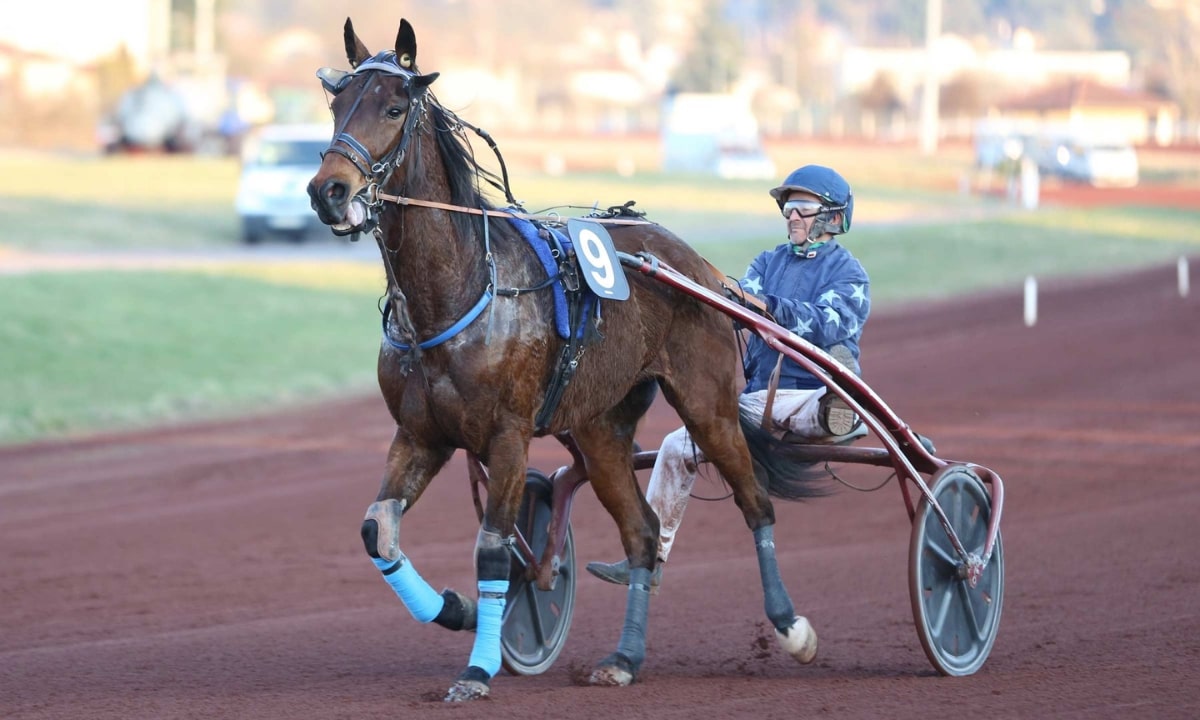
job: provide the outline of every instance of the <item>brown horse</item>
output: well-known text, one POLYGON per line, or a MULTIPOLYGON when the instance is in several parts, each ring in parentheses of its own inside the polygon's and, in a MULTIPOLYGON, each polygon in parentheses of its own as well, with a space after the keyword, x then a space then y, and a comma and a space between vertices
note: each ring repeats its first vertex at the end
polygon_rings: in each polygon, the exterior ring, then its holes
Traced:
MULTIPOLYGON (((388 284, 378 378, 383 397, 397 425, 378 496, 368 510, 362 529, 366 550, 412 614, 421 621, 478 632, 467 667, 450 688, 447 701, 484 697, 501 663, 500 636, 515 524, 524 489, 529 442, 536 435, 569 433, 583 457, 591 487, 615 521, 632 570, 625 623, 615 652, 600 662, 590 678, 594 685, 628 685, 644 660, 651 571, 656 561, 657 519, 643 497, 631 467, 636 424, 660 387, 705 455, 729 483, 758 549, 767 613, 787 650, 806 662, 815 652, 815 634, 795 612, 774 563, 773 511, 765 486, 756 481, 746 422, 739 416, 736 335, 729 318, 672 288, 643 276, 629 277, 631 295, 623 302, 604 300, 591 318, 594 342, 574 354, 578 369, 543 423, 535 422, 553 385, 565 342, 554 326, 555 303, 536 252, 506 218, 497 217, 479 185, 497 180, 475 162, 460 119, 437 103, 429 88, 438 75, 419 72, 412 26, 402 19, 394 50, 371 55, 347 19, 343 35, 352 72, 324 69, 318 73, 331 97, 336 133, 308 190, 319 217, 341 235, 373 230, 380 247, 388 284), (400 549, 400 520, 458 447, 478 457, 488 467, 487 504, 475 547, 479 601, 449 590, 439 594, 423 580, 400 549)), ((611 224, 611 239, 619 252, 652 254, 709 288, 717 287, 702 258, 677 237, 654 223, 611 224)), ((793 498, 809 494, 804 484, 774 468, 771 479, 793 498)), ((755 453, 754 459, 769 464, 769 453, 755 453)))

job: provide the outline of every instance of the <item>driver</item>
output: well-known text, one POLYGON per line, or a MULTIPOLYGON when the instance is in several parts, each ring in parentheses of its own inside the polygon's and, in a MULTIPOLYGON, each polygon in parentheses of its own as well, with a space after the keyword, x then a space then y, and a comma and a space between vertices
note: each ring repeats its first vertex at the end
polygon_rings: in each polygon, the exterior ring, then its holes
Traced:
MULTIPOLYGON (((859 374, 859 341, 870 310, 869 277, 860 263, 835 237, 850 230, 854 201, 849 183, 829 167, 807 165, 792 172, 779 186, 770 190, 786 221, 788 241, 755 257, 740 282, 741 289, 761 299, 777 323, 833 356, 854 373, 859 374)), ((827 394, 825 383, 785 357, 778 369, 777 389, 770 408, 776 434, 787 432, 808 442, 833 443, 860 436, 858 416, 834 394, 827 394)), ((651 586, 657 588, 676 533, 680 526, 701 456, 683 427, 664 437, 647 488, 646 499, 660 520, 658 562, 652 575, 651 586)), ((741 407, 760 421, 767 406, 768 390, 781 355, 768 347, 762 339, 752 334, 748 344, 745 365, 747 384, 740 398, 741 407)), ((629 584, 629 560, 612 563, 589 562, 587 570, 604 581, 620 584, 629 584)))

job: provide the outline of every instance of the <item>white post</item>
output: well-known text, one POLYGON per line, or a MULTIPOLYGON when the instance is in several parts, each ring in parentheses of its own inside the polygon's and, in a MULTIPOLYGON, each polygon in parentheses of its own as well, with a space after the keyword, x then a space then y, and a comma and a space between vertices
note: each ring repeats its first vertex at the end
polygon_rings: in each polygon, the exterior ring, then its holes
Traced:
POLYGON ((1026 278, 1024 286, 1024 322, 1026 327, 1033 327, 1037 321, 1037 283, 1035 277, 1031 275, 1026 278))
POLYGON ((1020 193, 1022 207, 1027 210, 1036 210, 1039 204, 1040 184, 1039 170, 1036 163, 1031 157, 1024 156, 1020 164, 1020 193))
POLYGON ((922 104, 921 102, 919 137, 920 149, 923 155, 932 155, 937 151, 939 131, 939 69, 935 65, 935 48, 942 29, 942 0, 926 0, 926 28, 922 104))
POLYGON ((1187 297, 1189 293, 1189 266, 1187 257, 1181 256, 1177 262, 1177 278, 1178 290, 1180 297, 1187 297))

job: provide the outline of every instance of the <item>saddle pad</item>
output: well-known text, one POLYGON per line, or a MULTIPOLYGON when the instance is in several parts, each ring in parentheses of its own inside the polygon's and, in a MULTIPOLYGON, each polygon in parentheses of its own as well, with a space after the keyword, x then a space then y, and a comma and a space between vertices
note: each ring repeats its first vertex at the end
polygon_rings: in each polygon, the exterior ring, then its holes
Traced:
MULTIPOLYGON (((555 277, 558 272, 557 264, 546 241, 539 237, 539 227, 525 218, 507 217, 511 224, 518 232, 533 248, 549 277, 555 277)), ((551 286, 554 299, 556 329, 561 338, 566 339, 570 337, 567 301, 562 283, 556 281, 551 286)), ((572 245, 570 239, 557 229, 548 227, 558 241, 559 245, 568 250, 572 245)))

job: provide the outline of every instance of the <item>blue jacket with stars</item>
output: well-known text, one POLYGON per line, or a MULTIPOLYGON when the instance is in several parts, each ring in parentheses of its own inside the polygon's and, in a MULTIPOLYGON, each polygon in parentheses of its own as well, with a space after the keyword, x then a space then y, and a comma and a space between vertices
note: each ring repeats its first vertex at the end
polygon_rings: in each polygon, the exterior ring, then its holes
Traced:
MULTIPOLYGON (((740 282, 743 289, 762 298, 778 324, 827 352, 836 345, 845 344, 858 364, 859 341, 870 310, 869 281, 867 273, 857 259, 834 239, 810 249, 807 257, 793 254, 790 241, 764 252, 754 259, 740 282)), ((767 389, 778 355, 756 336, 751 334, 746 356, 746 393, 767 389)), ((807 389, 824 387, 824 383, 792 361, 785 359, 781 368, 779 387, 783 389, 807 389)), ((858 373, 859 367, 849 367, 858 373)))

